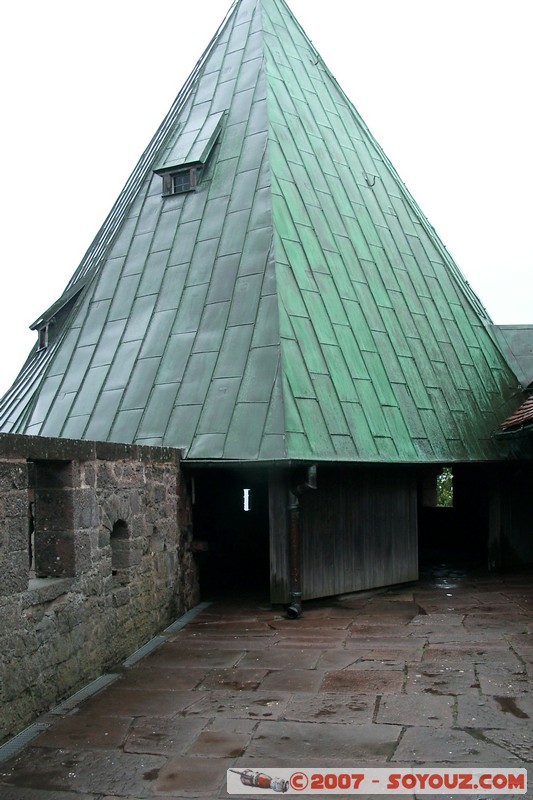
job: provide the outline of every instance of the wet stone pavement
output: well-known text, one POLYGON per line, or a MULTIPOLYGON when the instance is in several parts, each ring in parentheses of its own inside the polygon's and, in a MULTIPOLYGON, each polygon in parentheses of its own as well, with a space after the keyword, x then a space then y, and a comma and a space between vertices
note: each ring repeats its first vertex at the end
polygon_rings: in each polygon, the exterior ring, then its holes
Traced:
POLYGON ((533 573, 501 575, 455 571, 443 566, 417 583, 304 604, 304 613, 297 621, 284 618, 284 611, 250 599, 216 601, 204 608, 182 629, 164 638, 161 645, 131 667, 119 667, 117 680, 81 703, 68 703, 40 718, 43 732, 12 758, 0 764, 0 800, 128 800, 226 797, 227 768, 340 767, 474 766, 528 768, 533 762, 533 573))

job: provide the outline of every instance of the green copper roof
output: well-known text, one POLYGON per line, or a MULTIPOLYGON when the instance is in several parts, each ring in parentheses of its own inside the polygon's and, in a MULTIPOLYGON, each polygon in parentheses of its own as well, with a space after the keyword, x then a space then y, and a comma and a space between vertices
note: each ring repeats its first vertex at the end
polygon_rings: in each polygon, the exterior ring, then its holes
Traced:
POLYGON ((48 348, 34 351, 0 406, 0 429, 33 434, 185 447, 188 459, 444 462, 498 457, 491 433, 516 406, 517 382, 495 342, 486 313, 368 129, 325 66, 283 0, 237 0, 144 154, 65 292, 40 321, 50 323, 48 348), (162 198, 162 175, 168 168, 201 165, 196 190, 162 198))

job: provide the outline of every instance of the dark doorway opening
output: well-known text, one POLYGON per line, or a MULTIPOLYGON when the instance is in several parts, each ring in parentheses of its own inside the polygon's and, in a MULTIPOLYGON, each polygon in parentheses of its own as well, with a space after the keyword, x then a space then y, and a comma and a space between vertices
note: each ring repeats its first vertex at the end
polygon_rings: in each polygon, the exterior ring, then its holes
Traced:
POLYGON ((193 478, 193 527, 196 556, 199 568, 201 599, 206 600, 221 596, 253 595, 268 602, 270 594, 269 510, 268 493, 268 481, 266 477, 236 470, 206 470, 197 472, 193 478))
POLYGON ((463 514, 455 508, 422 508, 419 514, 419 562, 421 567, 442 564, 466 568, 487 567, 488 521, 479 513, 474 516, 463 514))
POLYGON ((438 501, 439 478, 443 473, 436 473, 432 476, 436 481, 435 501, 432 503, 431 494, 427 489, 419 494, 418 532, 419 554, 419 564, 421 569, 443 566, 466 569, 488 568, 489 510, 488 480, 484 472, 479 468, 453 465, 453 495, 445 505, 438 501))

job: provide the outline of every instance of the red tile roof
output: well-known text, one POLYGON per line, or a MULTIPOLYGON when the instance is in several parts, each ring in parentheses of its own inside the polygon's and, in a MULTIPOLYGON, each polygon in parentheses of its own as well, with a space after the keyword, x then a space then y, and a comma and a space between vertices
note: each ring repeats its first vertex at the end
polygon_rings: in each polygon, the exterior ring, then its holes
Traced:
POLYGON ((520 427, 528 426, 533 424, 533 396, 531 396, 509 417, 500 425, 500 430, 514 429, 520 427))

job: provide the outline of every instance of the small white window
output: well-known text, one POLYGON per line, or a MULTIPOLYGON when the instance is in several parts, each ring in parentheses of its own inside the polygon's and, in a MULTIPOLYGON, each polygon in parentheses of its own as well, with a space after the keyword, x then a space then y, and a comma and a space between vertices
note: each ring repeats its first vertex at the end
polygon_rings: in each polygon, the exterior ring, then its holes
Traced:
POLYGON ((246 513, 247 512, 251 510, 251 490, 248 488, 244 488, 243 491, 243 509, 246 513))

